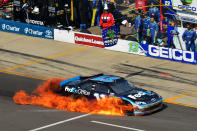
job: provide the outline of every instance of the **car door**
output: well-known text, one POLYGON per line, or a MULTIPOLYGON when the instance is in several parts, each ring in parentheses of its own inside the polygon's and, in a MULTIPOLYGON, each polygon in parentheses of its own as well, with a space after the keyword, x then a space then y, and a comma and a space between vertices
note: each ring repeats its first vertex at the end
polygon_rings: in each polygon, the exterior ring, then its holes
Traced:
POLYGON ((105 97, 108 96, 109 92, 109 88, 106 86, 102 84, 95 84, 97 85, 93 86, 94 90, 94 94, 93 94, 96 99, 99 100, 103 98, 107 98, 105 97))

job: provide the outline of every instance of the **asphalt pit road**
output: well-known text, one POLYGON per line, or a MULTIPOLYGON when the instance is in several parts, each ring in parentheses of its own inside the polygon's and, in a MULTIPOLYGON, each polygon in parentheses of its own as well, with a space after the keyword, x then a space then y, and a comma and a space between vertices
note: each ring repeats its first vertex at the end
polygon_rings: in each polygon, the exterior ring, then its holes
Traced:
POLYGON ((14 92, 12 91, 0 90, 0 96, 9 97, 13 97, 14 96, 14 92))

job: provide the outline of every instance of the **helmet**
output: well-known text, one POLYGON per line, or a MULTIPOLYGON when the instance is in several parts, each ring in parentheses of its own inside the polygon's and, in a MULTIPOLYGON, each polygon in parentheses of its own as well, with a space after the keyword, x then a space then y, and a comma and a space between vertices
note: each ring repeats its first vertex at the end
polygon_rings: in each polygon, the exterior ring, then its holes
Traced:
POLYGON ((33 13, 39 13, 39 8, 36 6, 35 6, 32 12, 33 13))
POLYGON ((104 10, 108 10, 108 5, 106 4, 104 4, 104 10))
POLYGON ((128 21, 127 20, 124 20, 121 22, 124 26, 128 21))

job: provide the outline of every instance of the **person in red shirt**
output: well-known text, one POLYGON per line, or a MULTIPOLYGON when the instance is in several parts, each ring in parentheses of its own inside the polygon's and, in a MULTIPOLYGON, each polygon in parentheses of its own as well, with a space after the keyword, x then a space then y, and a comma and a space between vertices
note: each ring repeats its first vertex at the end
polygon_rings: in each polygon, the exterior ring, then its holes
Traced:
POLYGON ((114 19, 112 13, 109 13, 108 11, 108 7, 106 3, 104 6, 104 12, 101 16, 100 19, 100 23, 99 24, 102 28, 103 29, 110 28, 108 27, 114 26, 114 19))

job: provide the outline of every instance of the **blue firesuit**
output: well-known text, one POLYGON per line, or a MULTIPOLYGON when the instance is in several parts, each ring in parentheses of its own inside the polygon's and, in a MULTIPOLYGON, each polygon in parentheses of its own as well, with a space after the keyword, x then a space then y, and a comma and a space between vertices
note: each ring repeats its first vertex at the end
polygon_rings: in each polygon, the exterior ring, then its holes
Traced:
POLYGON ((142 35, 142 31, 141 26, 142 28, 142 22, 141 17, 142 16, 138 15, 135 20, 135 25, 134 26, 136 33, 136 38, 138 42, 141 42, 143 36, 142 35))
POLYGON ((95 17, 96 25, 99 25, 99 22, 100 22, 100 17, 103 12, 103 3, 105 2, 105 0, 93 0, 92 8, 95 8, 96 7, 97 8, 97 11, 96 11, 96 17, 95 17), (97 7, 96 7, 97 6, 97 7))
POLYGON ((150 24, 151 20, 150 22, 150 17, 146 17, 148 18, 144 18, 143 21, 143 34, 146 36, 150 36, 150 24))
POLYGON ((186 44, 186 50, 189 51, 190 51, 190 47, 192 51, 195 52, 195 41, 197 37, 196 31, 191 29, 192 30, 185 30, 185 31, 182 36, 183 41, 187 40, 185 41, 187 41, 186 44))
POLYGON ((153 7, 149 9, 149 17, 151 17, 153 15, 157 18, 155 19, 157 23, 158 22, 160 21, 160 16, 161 18, 160 13, 160 12, 158 8, 157 7, 153 7))
POLYGON ((156 43, 156 39, 158 31, 158 24, 154 21, 155 22, 150 22, 150 31, 151 43, 154 44, 156 43))

